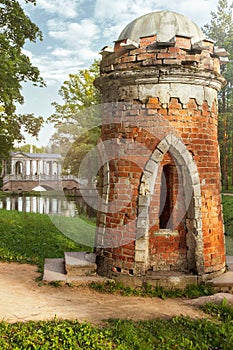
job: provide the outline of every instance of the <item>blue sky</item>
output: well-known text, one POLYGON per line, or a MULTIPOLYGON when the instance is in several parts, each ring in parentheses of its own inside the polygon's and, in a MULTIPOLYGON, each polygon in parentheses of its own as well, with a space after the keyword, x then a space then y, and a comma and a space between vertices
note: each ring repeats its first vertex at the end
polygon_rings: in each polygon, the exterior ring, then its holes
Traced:
MULTIPOLYGON (((54 110, 50 103, 54 101, 59 102, 58 90, 64 81, 67 80, 70 73, 76 73, 79 69, 89 67, 95 58, 100 58, 98 52, 106 45, 112 46, 114 40, 116 40, 123 29, 130 21, 140 16, 150 12, 162 10, 169 10, 184 14, 201 27, 210 21, 210 11, 216 12, 217 8, 218 0, 197 0, 193 1, 181 0, 143 0, 54 0, 37 0, 37 7, 30 4, 25 4, 24 0, 19 0, 29 17, 39 26, 43 33, 44 38, 43 42, 29 43, 25 44, 25 51, 31 59, 32 63, 40 69, 41 73, 47 84, 46 88, 37 88, 27 83, 23 88, 23 93, 25 100, 24 105, 18 107, 18 113, 33 113, 36 115, 41 115, 45 118, 52 114, 54 110)), ((27 143, 46 146, 53 131, 50 124, 41 131, 38 142, 35 138, 26 137, 27 143)))

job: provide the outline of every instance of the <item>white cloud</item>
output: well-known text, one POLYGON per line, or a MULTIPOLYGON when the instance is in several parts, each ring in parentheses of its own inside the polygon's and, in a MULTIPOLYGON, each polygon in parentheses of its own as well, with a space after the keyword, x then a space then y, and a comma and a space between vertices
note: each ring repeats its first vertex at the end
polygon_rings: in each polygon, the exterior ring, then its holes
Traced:
POLYGON ((81 3, 83 0, 38 0, 38 5, 42 9, 52 12, 54 10, 54 16, 47 21, 47 43, 45 51, 40 55, 34 57, 31 52, 27 52, 34 65, 38 66, 48 85, 60 85, 68 76, 68 74, 76 72, 79 69, 89 66, 94 59, 98 57, 98 52, 103 46, 107 44, 111 45, 114 40, 116 40, 121 32, 128 23, 136 18, 152 11, 167 10, 172 10, 178 12, 183 13, 195 22, 194 16, 202 17, 202 14, 209 15, 211 10, 215 10, 214 5, 219 0, 197 0, 193 3, 182 0, 177 0, 175 4, 172 0, 167 0, 165 6, 163 0, 144 0, 143 7, 141 0, 96 0, 95 5, 94 17, 84 18, 76 22, 71 18, 62 18, 57 15, 62 11, 67 11, 63 8, 68 7, 70 12, 70 16, 75 13, 78 3, 80 7, 79 11, 84 13, 84 9, 81 3), (200 12, 200 8, 205 9, 200 12))
POLYGON ((210 11, 217 7, 218 0, 196 0, 192 2, 184 0, 176 0, 178 1, 168 0, 165 2, 161 0, 144 0, 143 2, 140 0, 96 0, 95 11, 95 17, 100 20, 110 19, 117 23, 124 21, 127 17, 130 18, 134 17, 135 18, 150 12, 161 10, 169 10, 182 13, 185 15, 194 15, 198 14, 198 17, 208 18, 210 11))
POLYGON ((202 26, 210 20, 210 12, 214 10, 215 11, 217 7, 218 0, 196 0, 192 2, 188 1, 180 0, 175 1, 171 0, 167 0, 166 2, 158 0, 143 0, 143 4, 141 0, 96 0, 95 13, 94 15, 97 21, 99 21, 100 25, 104 25, 103 36, 106 38, 114 38, 111 40, 116 40, 119 35, 126 25, 136 18, 145 14, 156 11, 165 10, 169 10, 184 14, 194 22, 200 26, 202 26))
POLYGON ((27 102, 24 107, 27 112, 31 112, 37 114, 47 115, 51 114, 51 101, 57 101, 59 98, 57 92, 61 85, 68 77, 69 73, 76 73, 79 69, 87 67, 93 62, 93 59, 98 57, 98 52, 104 45, 112 45, 112 42, 117 39, 121 32, 127 24, 136 18, 153 11, 166 10, 174 11, 183 14, 201 27, 210 20, 210 11, 216 12, 218 0, 197 0, 193 1, 183 0, 99 0, 37 0, 37 6, 26 4, 24 0, 19 0, 23 7, 27 12, 44 31, 44 41, 38 45, 32 45, 26 46, 24 53, 30 57, 32 64, 38 67, 47 84, 48 89, 35 89, 29 86, 26 91, 27 102))
POLYGON ((95 17, 100 20, 104 20, 109 19, 113 20, 116 24, 120 22, 123 22, 128 19, 131 20, 147 13, 160 10, 164 6, 162 1, 158 0, 143 0, 143 4, 141 0, 120 0, 116 1, 112 0, 96 0, 95 13, 95 17), (111 9, 111 11, 108 10, 111 9))
POLYGON ((210 18, 210 13, 211 11, 216 12, 217 8, 218 0, 197 0, 190 2, 180 0, 175 3, 171 3, 171 10, 181 13, 185 15, 189 18, 195 23, 201 27, 205 24, 209 22, 210 18))
POLYGON ((64 49, 65 48, 55 48, 55 49, 51 51, 51 55, 55 56, 56 57, 68 57, 72 55, 73 51, 64 49))
POLYGON ((91 44, 93 40, 96 40, 100 29, 94 22, 92 19, 84 19, 77 23, 66 23, 66 28, 62 28, 61 30, 53 30, 49 31, 49 34, 51 38, 63 40, 66 46, 69 47, 69 46, 73 48, 76 47, 76 48, 80 48, 80 44, 85 46, 85 42, 88 46, 89 45, 91 44))
POLYGON ((47 27, 49 31, 58 31, 65 30, 67 26, 66 22, 62 19, 52 18, 54 19, 49 19, 47 22, 47 27))
POLYGON ((75 18, 77 15, 77 8, 79 1, 73 0, 37 0, 37 4, 38 8, 40 8, 46 11, 55 15, 58 15, 62 17, 69 18, 75 18))
POLYGON ((59 86, 67 79, 69 74, 74 74, 80 69, 84 68, 91 64, 96 57, 97 59, 97 53, 92 51, 90 48, 83 47, 78 50, 66 50, 62 48, 58 48, 52 51, 51 54, 47 54, 39 56, 35 56, 31 55, 31 62, 40 69, 41 75, 44 79, 47 86, 59 86))
POLYGON ((95 17, 99 19, 113 19, 117 16, 120 15, 124 15, 124 14, 127 10, 127 5, 129 1, 125 0, 111 1, 113 0, 96 0, 95 11, 95 17))
POLYGON ((148 13, 160 10, 162 9, 162 1, 156 0, 143 0, 143 6, 141 0, 121 0, 117 1, 113 0, 96 0, 95 13, 94 15, 99 24, 104 26, 103 35, 106 38, 112 38, 112 40, 116 40, 126 25, 136 18, 148 13), (108 11, 110 7, 111 11, 108 11))
POLYGON ((48 39, 49 45, 47 45, 46 51, 43 56, 41 56, 34 58, 33 63, 38 66, 42 74, 48 85, 60 84, 67 78, 69 73, 75 73, 78 69, 86 67, 92 63, 94 59, 98 57, 98 49, 95 49, 95 44, 99 37, 100 28, 96 24, 92 18, 84 19, 78 22, 51 19, 47 22, 48 32, 48 39))

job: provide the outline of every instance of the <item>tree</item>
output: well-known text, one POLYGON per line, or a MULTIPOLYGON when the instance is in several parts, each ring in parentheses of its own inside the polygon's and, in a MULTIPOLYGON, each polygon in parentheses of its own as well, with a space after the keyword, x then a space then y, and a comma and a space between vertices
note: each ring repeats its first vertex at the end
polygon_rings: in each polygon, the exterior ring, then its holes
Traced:
POLYGON ((14 148, 14 152, 20 152, 31 153, 31 151, 34 153, 45 153, 45 148, 43 147, 38 147, 34 145, 26 144, 18 147, 16 147, 14 148))
POLYGON ((97 174, 98 170, 98 165, 97 161, 96 154, 93 150, 93 148, 97 143, 100 136, 100 129, 98 126, 92 128, 81 135, 74 142, 67 152, 65 156, 64 163, 64 169, 69 171, 70 173, 80 177, 88 180, 88 183, 91 183, 93 179, 92 178, 93 174, 97 174), (80 169, 81 162, 83 167, 80 169), (87 158, 84 157, 89 153, 87 158))
POLYGON ((69 74, 69 80, 65 81, 59 90, 59 94, 65 102, 61 105, 56 102, 51 103, 55 107, 55 112, 50 116, 48 120, 53 123, 56 128, 59 128, 62 124, 67 123, 73 125, 83 128, 89 126, 91 121, 84 118, 82 112, 88 108, 97 104, 100 102, 100 96, 99 92, 95 87, 93 83, 96 77, 99 76, 99 63, 96 59, 91 66, 87 69, 80 69, 77 74, 69 74))
MULTIPOLYGON (((14 141, 20 141, 24 138, 22 132, 23 130, 36 137, 43 122, 43 117, 36 117, 32 114, 24 115, 17 115, 15 112, 17 103, 23 104, 24 100, 21 91, 23 82, 30 81, 35 85, 40 86, 44 86, 44 82, 40 75, 38 68, 32 65, 28 56, 23 53, 23 48, 26 41, 36 42, 37 39, 42 40, 42 34, 38 27, 35 25, 25 13, 17 0, 0 0, 0 58, 1 62, 0 69, 0 160, 6 159, 10 151, 13 147, 14 141)), ((25 3, 29 3, 36 4, 36 0, 25 0, 25 3)))
POLYGON ((95 61, 88 69, 80 69, 77 74, 69 74, 69 80, 64 82, 59 91, 59 94, 62 98, 64 103, 60 104, 53 102, 52 104, 55 108, 55 113, 50 116, 48 120, 53 123, 57 131, 55 132, 50 141, 50 150, 53 152, 58 152, 65 156, 64 168, 67 170, 69 169, 72 173, 78 175, 79 167, 82 160, 94 145, 96 145, 100 132, 100 128, 96 127, 99 123, 99 112, 100 94, 93 84, 96 77, 99 76, 99 61, 95 61))
POLYGON ((221 74, 227 79, 227 85, 219 94, 219 138, 220 148, 221 164, 223 183, 226 189, 228 189, 228 178, 230 174, 230 160, 233 173, 233 156, 231 151, 232 146, 233 122, 232 123, 233 107, 233 13, 232 15, 233 7, 233 2, 229 5, 227 0, 218 0, 217 12, 211 12, 211 19, 210 24, 206 24, 203 29, 203 30, 208 37, 215 41, 216 46, 225 48, 229 55, 229 63, 221 66, 221 74))
MULTIPOLYGON (((8 116, 15 112, 15 102, 23 103, 23 97, 21 93, 21 83, 28 80, 32 81, 35 85, 39 85, 43 86, 43 81, 37 68, 32 65, 28 56, 24 54, 22 50, 27 39, 28 40, 34 43, 37 39, 42 40, 42 34, 38 27, 30 20, 16 0, 0 0, 0 55, 1 59, 0 78, 0 102, 4 107, 5 112, 8 116)), ((26 3, 30 2, 36 4, 36 0, 25 0, 26 3)))

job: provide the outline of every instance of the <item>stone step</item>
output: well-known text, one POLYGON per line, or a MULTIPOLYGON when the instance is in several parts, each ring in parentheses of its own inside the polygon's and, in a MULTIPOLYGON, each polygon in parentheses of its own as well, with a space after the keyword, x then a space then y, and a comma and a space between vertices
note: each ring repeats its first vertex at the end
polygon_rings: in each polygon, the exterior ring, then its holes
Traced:
POLYGON ((90 276, 96 274, 97 266, 95 262, 97 256, 93 253, 87 252, 65 252, 64 255, 65 265, 65 269, 68 276, 90 276))
POLYGON ((210 281, 213 286, 220 292, 226 292, 233 293, 233 271, 228 271, 210 281))
POLYGON ((44 268, 43 281, 48 283, 55 282, 60 282, 65 284, 80 285, 85 285, 89 284, 93 282, 102 282, 106 280, 106 278, 96 275, 84 276, 78 275, 80 276, 73 276, 67 275, 66 271, 65 270, 65 259, 59 258, 61 259, 52 259, 47 258, 45 261, 44 268))
POLYGON ((195 275, 190 274, 186 274, 182 272, 170 271, 149 271, 145 277, 144 281, 154 286, 161 286, 161 287, 170 289, 171 288, 184 288, 191 284, 192 285, 197 285, 198 281, 197 276, 195 275))
POLYGON ((226 260, 227 270, 226 272, 219 276, 218 276, 210 281, 215 288, 220 292, 225 292, 232 293, 233 295, 233 256, 226 256, 226 260))
POLYGON ((61 281, 66 282, 67 277, 65 269, 65 263, 64 258, 54 259, 56 258, 47 258, 45 259, 44 268, 43 281, 48 282, 52 282, 61 281))

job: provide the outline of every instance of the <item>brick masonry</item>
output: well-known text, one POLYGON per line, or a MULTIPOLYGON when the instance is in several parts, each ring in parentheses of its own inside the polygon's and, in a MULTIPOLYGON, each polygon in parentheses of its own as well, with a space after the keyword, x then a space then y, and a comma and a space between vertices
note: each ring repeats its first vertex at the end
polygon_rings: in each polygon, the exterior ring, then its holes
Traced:
POLYGON ((160 46, 155 35, 141 38, 138 47, 127 46, 127 40, 117 41, 113 52, 102 56, 101 75, 95 83, 102 93, 103 110, 102 143, 101 195, 102 199, 99 204, 98 225, 96 236, 98 273, 109 276, 118 273, 140 276, 144 276, 150 271, 163 273, 174 272, 193 273, 206 278, 225 270, 225 257, 224 234, 221 199, 219 155, 217 135, 218 119, 217 93, 225 83, 224 79, 220 74, 220 59, 215 52, 214 44, 206 39, 194 46, 189 37, 175 36, 172 42, 164 43, 160 46))

